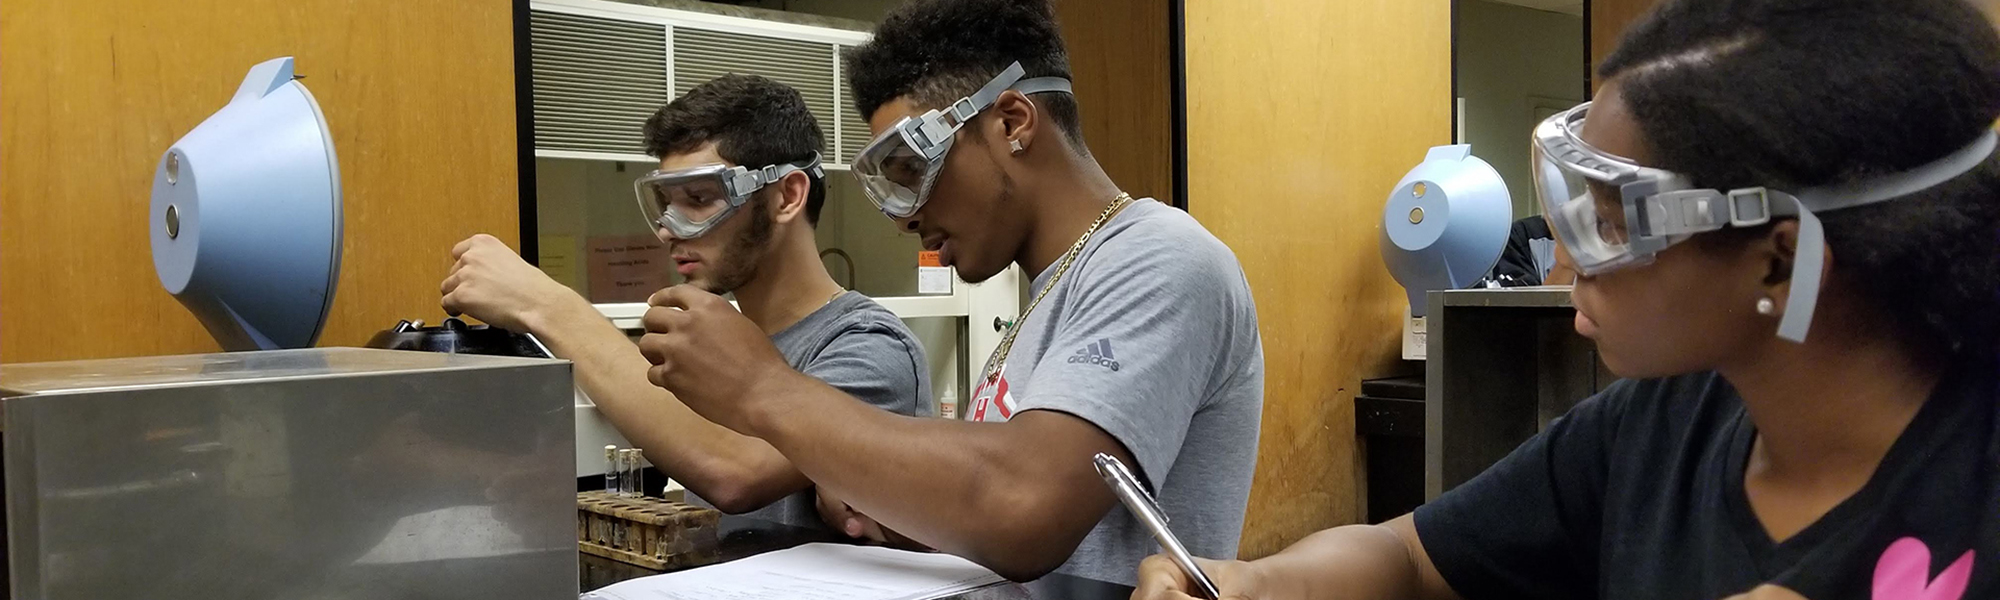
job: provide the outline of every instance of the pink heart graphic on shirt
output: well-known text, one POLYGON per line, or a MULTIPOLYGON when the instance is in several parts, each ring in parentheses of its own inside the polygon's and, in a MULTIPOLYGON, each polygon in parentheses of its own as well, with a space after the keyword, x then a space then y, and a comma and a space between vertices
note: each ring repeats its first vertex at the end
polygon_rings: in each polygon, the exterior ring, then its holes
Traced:
POLYGON ((1914 537, 1904 537, 1891 544, 1878 559, 1873 582, 1873 600, 1962 600, 1973 568, 1974 552, 1969 550, 1933 579, 1929 578, 1932 552, 1924 542, 1914 537))

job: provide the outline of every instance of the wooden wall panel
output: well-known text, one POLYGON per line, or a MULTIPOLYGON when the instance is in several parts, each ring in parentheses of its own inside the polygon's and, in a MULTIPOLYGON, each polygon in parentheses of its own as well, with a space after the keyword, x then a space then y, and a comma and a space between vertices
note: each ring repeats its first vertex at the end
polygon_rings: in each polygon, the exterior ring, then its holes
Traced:
POLYGON ((1590 75, 1593 94, 1601 79, 1596 76, 1596 68, 1616 46, 1624 30, 1662 0, 1587 0, 1589 4, 1589 21, 1585 26, 1589 28, 1590 50, 1590 75))
POLYGON ((1072 68, 1073 84, 1088 145, 1109 176, 1135 197, 1150 197, 1172 203, 1171 34, 1166 0, 1057 0, 1056 6, 1072 68))
POLYGON ((162 289, 153 273, 146 220, 154 163, 170 144, 227 101, 251 65, 289 54, 323 108, 335 138, 344 188, 345 234, 343 269, 323 345, 356 345, 401 318, 438 318, 437 285, 447 269, 450 245, 476 231, 490 232, 510 241, 519 236, 511 7, 505 0, 188 0, 173 2, 130 0, 8 0, 0 6, 0 360, 16 362, 210 351, 217 348, 195 319, 162 289))
POLYGON ((1385 268, 1378 249, 1380 211, 1395 183, 1433 146, 1450 143, 1450 2, 1441 0, 1268 0, 1251 4, 1225 0, 1186 1, 1189 208, 1196 218, 1232 247, 1243 264, 1258 304, 1266 359, 1266 394, 1260 455, 1241 554, 1247 558, 1268 555, 1317 529, 1358 522, 1360 488, 1353 423, 1353 399, 1363 378, 1384 375, 1397 368, 1402 292, 1385 268))

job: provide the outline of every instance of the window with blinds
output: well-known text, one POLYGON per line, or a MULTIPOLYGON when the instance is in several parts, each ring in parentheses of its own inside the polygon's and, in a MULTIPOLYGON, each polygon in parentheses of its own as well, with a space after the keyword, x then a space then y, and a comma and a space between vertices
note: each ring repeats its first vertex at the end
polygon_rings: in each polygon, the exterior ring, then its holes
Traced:
POLYGON ((536 10, 530 16, 535 138, 536 148, 630 154, 644 154, 641 129, 645 122, 670 95, 666 40, 667 28, 663 25, 536 10))
POLYGON ((732 31, 705 23, 677 23, 670 18, 642 21, 537 9, 530 12, 536 149, 642 155, 641 127, 661 104, 707 81, 731 73, 761 75, 798 89, 827 137, 829 147, 822 149, 824 162, 841 167, 870 140, 868 128, 851 105, 840 63, 850 44, 732 31))
MULTIPOLYGON (((841 162, 846 163, 848 157, 856 156, 870 141, 872 137, 868 123, 863 120, 851 99, 845 99, 839 108, 838 116, 840 121, 837 136, 838 155, 843 157, 841 162)), ((839 59, 836 66, 838 70, 838 89, 845 95, 850 89, 845 71, 846 58, 852 46, 843 45, 838 47, 839 59)))

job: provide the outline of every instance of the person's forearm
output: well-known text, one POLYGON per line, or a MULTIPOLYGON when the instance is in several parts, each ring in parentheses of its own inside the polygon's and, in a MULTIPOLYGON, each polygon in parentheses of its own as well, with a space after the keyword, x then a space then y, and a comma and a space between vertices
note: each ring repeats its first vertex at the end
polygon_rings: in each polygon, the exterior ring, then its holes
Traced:
POLYGON ((665 391, 647 382, 648 363, 627 336, 586 305, 580 310, 574 307, 536 319, 534 332, 555 354, 572 361, 577 384, 625 438, 641 450, 661 471, 726 512, 753 511, 811 484, 768 443, 730 431, 699 416, 665 391))
POLYGON ((1317 599, 1364 600, 1454 600, 1455 596, 1432 575, 1427 577, 1423 557, 1411 550, 1416 541, 1403 539, 1405 535, 1414 535, 1414 529, 1407 527, 1408 516, 1390 524, 1343 526, 1315 533, 1277 554, 1253 562, 1274 598, 1297 600, 1317 599))
MULTIPOLYGON (((792 400, 770 414, 755 417, 748 433, 770 441, 821 488, 831 490, 857 511, 921 544, 968 558, 1014 580, 1031 579, 1059 567, 1114 500, 1100 481, 1054 482, 1026 449, 1015 448, 1003 428, 1013 425, 908 417, 877 410, 817 381, 792 380, 781 394, 792 400)), ((1088 452, 1077 459, 1088 465, 1088 452)))

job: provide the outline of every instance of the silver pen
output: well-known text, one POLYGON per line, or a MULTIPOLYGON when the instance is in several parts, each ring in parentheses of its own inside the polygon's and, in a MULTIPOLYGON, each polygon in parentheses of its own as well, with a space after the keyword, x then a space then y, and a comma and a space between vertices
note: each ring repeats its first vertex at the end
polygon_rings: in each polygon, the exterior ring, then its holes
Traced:
POLYGON ((557 357, 537 337, 532 334, 523 334, 523 337, 528 341, 542 354, 542 358, 546 358, 553 359, 557 357))
POLYGON ((1123 463, 1109 454, 1097 453, 1094 458, 1095 468, 1123 503, 1150 531, 1155 539, 1168 555, 1184 572, 1192 582, 1197 596, 1209 600, 1220 599, 1220 591, 1194 561, 1193 557, 1167 527, 1169 518, 1123 463))

